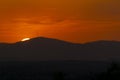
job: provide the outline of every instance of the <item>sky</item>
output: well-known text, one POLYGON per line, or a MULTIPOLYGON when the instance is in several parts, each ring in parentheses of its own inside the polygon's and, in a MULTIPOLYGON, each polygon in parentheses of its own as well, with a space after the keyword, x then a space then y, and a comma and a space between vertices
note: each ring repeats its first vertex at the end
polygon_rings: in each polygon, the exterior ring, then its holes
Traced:
POLYGON ((115 40, 120 41, 120 0, 0 0, 0 42, 4 42, 13 43, 21 40, 24 38, 44 37, 53 38, 78 43, 82 43, 99 40, 115 40))

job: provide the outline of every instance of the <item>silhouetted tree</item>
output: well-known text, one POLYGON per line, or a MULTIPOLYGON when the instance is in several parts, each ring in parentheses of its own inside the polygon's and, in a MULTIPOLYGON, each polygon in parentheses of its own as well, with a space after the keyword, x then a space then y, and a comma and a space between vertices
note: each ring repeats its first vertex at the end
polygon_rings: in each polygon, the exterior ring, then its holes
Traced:
POLYGON ((110 68, 107 69, 107 71, 97 75, 96 79, 94 80, 120 80, 120 66, 116 63, 112 63, 110 68))

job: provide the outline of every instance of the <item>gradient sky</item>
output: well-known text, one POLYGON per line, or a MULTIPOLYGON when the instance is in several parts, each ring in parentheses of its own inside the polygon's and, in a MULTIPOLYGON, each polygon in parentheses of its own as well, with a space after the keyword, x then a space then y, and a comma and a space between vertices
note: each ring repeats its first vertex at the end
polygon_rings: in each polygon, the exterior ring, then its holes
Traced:
POLYGON ((29 37, 31 38, 41 36, 52 38, 55 38, 72 42, 75 42, 80 43, 93 41, 98 40, 116 40, 120 41, 120 0, 0 0, 0 42, 15 42, 19 41, 24 38, 29 37))

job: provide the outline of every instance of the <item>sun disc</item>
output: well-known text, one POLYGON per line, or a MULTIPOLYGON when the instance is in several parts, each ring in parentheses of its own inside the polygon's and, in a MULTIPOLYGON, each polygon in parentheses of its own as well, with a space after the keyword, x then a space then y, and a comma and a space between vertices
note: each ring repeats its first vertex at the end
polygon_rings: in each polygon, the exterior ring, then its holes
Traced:
POLYGON ((27 41, 31 39, 29 38, 25 38, 21 40, 21 41, 25 42, 23 41, 27 41))

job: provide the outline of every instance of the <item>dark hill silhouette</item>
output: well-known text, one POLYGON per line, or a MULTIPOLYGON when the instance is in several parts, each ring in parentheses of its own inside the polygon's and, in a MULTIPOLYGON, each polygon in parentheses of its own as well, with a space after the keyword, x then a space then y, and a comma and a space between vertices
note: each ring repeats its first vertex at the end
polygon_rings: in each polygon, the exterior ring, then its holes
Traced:
POLYGON ((19 42, 12 44, 1 43, 0 46, 0 60, 13 60, 11 61, 18 60, 33 60, 31 61, 38 60, 100 60, 119 59, 120 57, 120 42, 116 41, 97 41, 89 43, 81 44, 72 43, 55 39, 46 38, 42 37, 37 37, 39 38, 34 38, 28 41, 23 42, 19 42))

